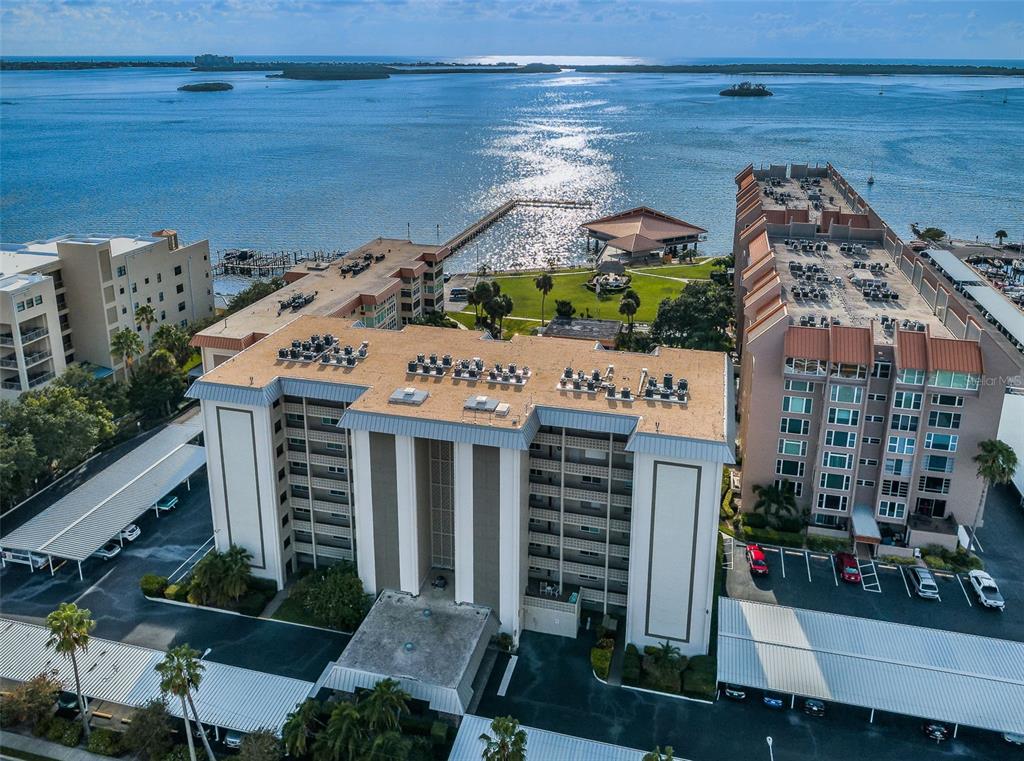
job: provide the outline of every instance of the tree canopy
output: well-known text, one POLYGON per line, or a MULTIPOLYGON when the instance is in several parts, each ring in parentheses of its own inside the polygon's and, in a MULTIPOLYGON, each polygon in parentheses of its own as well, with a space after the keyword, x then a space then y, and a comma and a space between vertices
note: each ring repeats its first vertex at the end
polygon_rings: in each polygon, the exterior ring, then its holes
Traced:
POLYGON ((711 281, 693 281, 685 284, 680 293, 675 299, 662 301, 651 329, 651 338, 654 344, 683 348, 717 351, 727 351, 733 346, 728 330, 733 313, 731 290, 711 281))

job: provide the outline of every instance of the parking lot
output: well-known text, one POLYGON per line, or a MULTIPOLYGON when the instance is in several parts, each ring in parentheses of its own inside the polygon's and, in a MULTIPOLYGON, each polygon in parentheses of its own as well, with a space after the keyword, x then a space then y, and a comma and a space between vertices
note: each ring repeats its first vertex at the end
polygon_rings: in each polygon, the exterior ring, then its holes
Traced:
POLYGON ((965 575, 936 573, 940 600, 924 600, 915 595, 906 571, 898 566, 877 566, 877 579, 866 575, 863 583, 844 583, 839 577, 831 555, 762 545, 770 571, 765 577, 750 574, 744 555, 745 544, 737 540, 734 544, 731 569, 726 573, 726 591, 730 597, 869 618, 991 637, 1024 641, 1024 576, 1018 555, 1024 543, 1024 513, 1013 490, 1005 487, 992 490, 986 509, 986 524, 978 533, 979 554, 1006 599, 1005 612, 980 607, 965 575))

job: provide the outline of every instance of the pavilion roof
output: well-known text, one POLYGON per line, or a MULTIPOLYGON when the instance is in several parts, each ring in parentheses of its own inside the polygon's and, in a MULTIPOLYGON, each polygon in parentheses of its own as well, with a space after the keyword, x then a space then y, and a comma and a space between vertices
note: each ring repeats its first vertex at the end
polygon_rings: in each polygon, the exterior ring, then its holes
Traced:
MULTIPOLYGON (((682 220, 644 206, 594 220, 584 223, 581 227, 599 235, 625 242, 623 239, 633 236, 644 238, 644 245, 650 241, 661 243, 668 240, 698 235, 707 231, 702 228, 682 220)), ((653 250, 651 249, 622 249, 627 250, 653 250)))

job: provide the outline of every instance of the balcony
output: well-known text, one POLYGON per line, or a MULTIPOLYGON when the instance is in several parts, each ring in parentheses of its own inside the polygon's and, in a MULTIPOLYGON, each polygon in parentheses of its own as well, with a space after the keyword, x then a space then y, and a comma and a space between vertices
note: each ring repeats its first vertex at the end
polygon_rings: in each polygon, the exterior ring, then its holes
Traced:
POLYGON ((46 327, 41 327, 26 331, 21 333, 21 341, 23 345, 39 340, 48 336, 48 331, 46 327))
POLYGON ((12 334, 0 334, 0 346, 7 346, 12 347, 15 345, 14 338, 12 334))
POLYGON ((32 353, 25 353, 24 358, 26 367, 29 367, 39 363, 51 357, 52 353, 49 349, 32 353))
POLYGON ((32 376, 30 376, 28 380, 29 389, 34 388, 51 380, 55 377, 55 373, 51 371, 32 376))
POLYGON ((5 381, 0 382, 0 388, 7 390, 21 391, 22 387, 19 381, 9 381, 5 380, 5 381))
POLYGON ((7 368, 16 369, 19 367, 16 355, 9 355, 6 357, 0 358, 0 367, 7 368))

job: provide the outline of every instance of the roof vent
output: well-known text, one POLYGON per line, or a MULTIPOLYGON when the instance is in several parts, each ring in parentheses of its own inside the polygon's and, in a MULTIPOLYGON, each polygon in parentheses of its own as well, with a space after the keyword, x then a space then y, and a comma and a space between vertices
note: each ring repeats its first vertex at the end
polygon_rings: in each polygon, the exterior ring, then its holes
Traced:
POLYGON ((389 403, 394 404, 400 404, 414 406, 419 406, 428 398, 428 391, 412 387, 397 388, 388 399, 389 403))

